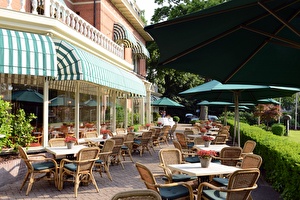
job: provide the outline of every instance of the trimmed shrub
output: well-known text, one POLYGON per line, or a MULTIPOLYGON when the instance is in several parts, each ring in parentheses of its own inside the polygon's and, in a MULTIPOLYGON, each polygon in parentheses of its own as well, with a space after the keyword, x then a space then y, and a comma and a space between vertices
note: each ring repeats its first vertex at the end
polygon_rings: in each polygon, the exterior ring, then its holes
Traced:
POLYGON ((273 133, 274 134, 279 136, 283 136, 284 135, 285 127, 284 125, 278 124, 273 124, 271 129, 273 133))
POLYGON ((181 119, 177 116, 174 116, 173 119, 174 122, 179 122, 180 120, 181 119))
MULTIPOLYGON (((261 169, 266 172, 265 177, 268 182, 272 184, 272 187, 278 191, 281 195, 284 200, 290 200, 299 199, 299 192, 300 184, 299 180, 300 168, 300 146, 298 142, 289 141, 286 137, 277 136, 270 131, 266 131, 256 126, 251 126, 248 124, 240 123, 241 146, 248 140, 252 140, 256 141, 256 146, 253 153, 260 155, 263 159, 262 167, 261 169)), ((234 121, 229 119, 227 122, 233 128, 234 121)))

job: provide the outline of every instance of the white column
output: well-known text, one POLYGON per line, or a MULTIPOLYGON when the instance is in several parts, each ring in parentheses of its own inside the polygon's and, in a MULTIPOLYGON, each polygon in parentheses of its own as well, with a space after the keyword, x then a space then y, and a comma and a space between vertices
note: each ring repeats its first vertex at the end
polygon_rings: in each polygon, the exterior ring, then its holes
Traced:
POLYGON ((49 106, 49 82, 48 78, 45 78, 44 80, 43 103, 43 137, 42 146, 44 147, 48 146, 48 142, 49 138, 48 137, 49 133, 48 132, 48 126, 49 106))
POLYGON ((139 106, 140 114, 140 124, 144 125, 145 123, 145 104, 144 97, 140 98, 140 108, 139 106))
POLYGON ((44 0, 44 14, 46 17, 50 17, 50 0, 44 0))
POLYGON ((76 86, 75 93, 75 137, 78 138, 79 138, 79 112, 80 96, 80 82, 76 81, 75 82, 75 88, 76 86))

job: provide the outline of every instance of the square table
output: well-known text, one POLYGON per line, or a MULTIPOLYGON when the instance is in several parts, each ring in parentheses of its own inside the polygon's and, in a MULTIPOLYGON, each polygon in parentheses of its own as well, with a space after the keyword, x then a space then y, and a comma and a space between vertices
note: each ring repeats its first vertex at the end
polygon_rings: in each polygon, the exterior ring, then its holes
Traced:
POLYGON ((196 177, 204 176, 219 175, 226 174, 230 174, 240 169, 239 167, 223 165, 218 163, 215 163, 211 162, 208 168, 202 168, 200 163, 192 163, 180 164, 176 164, 168 165, 168 167, 169 169, 184 173, 193 176, 198 176, 196 177))
POLYGON ((216 152, 220 152, 223 148, 227 147, 231 147, 228 145, 224 144, 218 145, 220 144, 213 144, 209 145, 209 147, 205 147, 204 145, 194 145, 193 147, 199 150, 212 150, 216 152))
POLYGON ((72 149, 68 149, 67 146, 53 147, 45 147, 45 150, 50 153, 54 155, 56 156, 54 157, 61 156, 70 155, 74 155, 78 153, 81 149, 85 148, 89 148, 87 146, 83 145, 74 145, 72 149))

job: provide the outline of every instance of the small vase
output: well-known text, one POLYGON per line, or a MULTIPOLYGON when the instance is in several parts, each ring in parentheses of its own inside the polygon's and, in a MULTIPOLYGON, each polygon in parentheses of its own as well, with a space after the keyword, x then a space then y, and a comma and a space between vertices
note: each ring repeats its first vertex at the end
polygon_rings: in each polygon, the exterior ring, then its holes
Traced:
POLYGON ((200 158, 201 167, 204 168, 208 168, 210 163, 212 159, 211 157, 209 158, 200 158))
POLYGON ((72 149, 74 145, 74 142, 68 142, 67 144, 67 148, 70 149, 72 149))
POLYGON ((204 144, 205 147, 209 147, 211 143, 211 141, 205 141, 204 144))

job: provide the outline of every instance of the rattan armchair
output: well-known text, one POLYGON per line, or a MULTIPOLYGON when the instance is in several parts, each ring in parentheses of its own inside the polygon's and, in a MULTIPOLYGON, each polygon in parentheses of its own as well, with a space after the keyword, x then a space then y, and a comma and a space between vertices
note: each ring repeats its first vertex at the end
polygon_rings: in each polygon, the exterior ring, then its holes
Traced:
POLYGON ((124 169, 124 166, 122 161, 124 161, 121 159, 122 149, 123 144, 124 146, 124 142, 125 138, 122 136, 118 136, 110 138, 115 141, 115 144, 112 150, 112 152, 110 156, 111 158, 111 164, 119 164, 123 167, 121 168, 124 169))
POLYGON ((52 147, 66 146, 65 138, 53 138, 49 140, 49 146, 52 147))
POLYGON ((226 142, 227 136, 225 135, 217 135, 213 141, 212 143, 215 144, 226 144, 226 142))
POLYGON ((254 148, 255 150, 256 142, 252 140, 247 140, 244 144, 242 151, 242 157, 243 157, 248 154, 253 154, 254 148))
POLYGON ((98 135, 97 131, 89 131, 85 132, 85 137, 88 138, 94 138, 98 137, 98 135))
POLYGON ((140 152, 140 156, 142 156, 145 150, 147 150, 151 156, 152 154, 150 150, 151 147, 149 146, 151 145, 150 142, 152 142, 152 133, 151 131, 147 131, 142 133, 142 137, 140 139, 134 140, 134 143, 135 149, 139 151, 140 152))
POLYGON ((109 170, 110 158, 113 148, 115 144, 115 140, 109 139, 107 140, 106 140, 99 154, 99 159, 95 161, 95 170, 99 172, 101 177, 102 177, 102 168, 106 173, 109 179, 112 181, 112 178, 109 170))
POLYGON ((182 159, 182 155, 180 151, 180 150, 173 148, 171 149, 161 149, 159 152, 159 158, 160 162, 159 166, 163 169, 166 177, 162 179, 165 180, 167 184, 168 183, 184 181, 191 181, 197 179, 197 177, 195 177, 185 174, 183 174, 173 170, 168 169, 168 165, 175 164, 180 164, 184 163, 182 159))
POLYGON ((192 150, 183 150, 180 144, 177 140, 173 140, 173 143, 174 147, 180 151, 182 155, 182 160, 184 160, 186 162, 192 163, 196 163, 200 162, 200 160, 198 156, 196 156, 196 149, 195 151, 191 149, 192 150))
POLYGON ((242 148, 238 147, 226 147, 221 150, 219 157, 214 157, 215 162, 216 160, 221 162, 221 164, 231 166, 237 166, 237 163, 241 161, 242 157, 241 159, 242 148))
POLYGON ((161 143, 165 143, 168 147, 169 143, 168 145, 169 132, 171 128, 171 126, 169 125, 164 125, 161 131, 160 137, 159 138, 159 142, 161 143))
POLYGON ((95 161, 98 159, 100 149, 97 147, 88 147, 90 148, 85 148, 80 150, 77 155, 77 160, 62 159, 61 163, 60 164, 58 189, 61 190, 63 189, 63 184, 65 181, 69 181, 74 182, 74 189, 75 197, 77 197, 78 190, 80 182, 84 182, 87 183, 91 182, 93 183, 95 187, 97 192, 99 192, 99 189, 93 175, 92 169, 93 169, 95 161))
MULTIPOLYGON (((261 156, 254 154, 247 154, 243 159, 240 165, 240 168, 243 169, 248 169, 255 168, 259 169, 262 163, 262 159, 261 156)), ((213 179, 212 184, 219 186, 227 186, 228 184, 228 178, 216 177, 214 178, 213 179)))
POLYGON ((124 144, 121 148, 123 160, 125 160, 126 155, 128 157, 129 157, 132 162, 134 162, 132 156, 133 146, 135 134, 134 132, 131 132, 127 133, 125 137, 124 144))
POLYGON ((57 163, 54 159, 50 158, 45 157, 47 156, 41 155, 27 155, 26 151, 20 146, 18 146, 18 150, 21 158, 25 163, 27 168, 27 172, 24 179, 20 189, 21 191, 25 184, 29 179, 28 187, 27 188, 26 195, 28 195, 32 188, 34 182, 43 178, 43 179, 48 180, 53 180, 55 184, 55 186, 57 186, 58 174, 58 167, 57 163), (38 175, 44 174, 44 176, 39 176, 37 179, 35 176, 36 174, 40 174, 38 175))
POLYGON ((148 189, 140 189, 138 190, 132 190, 120 192, 114 195, 111 199, 112 200, 162 200, 161 196, 156 192, 152 190, 148 189))
POLYGON ((158 193, 159 193, 162 198, 162 199, 166 199, 170 200, 174 199, 185 198, 190 200, 194 200, 193 190, 191 186, 188 184, 184 182, 171 183, 165 184, 160 184, 156 182, 156 178, 164 176, 164 174, 152 174, 152 173, 146 166, 138 162, 135 164, 138 171, 142 180, 147 188, 157 192, 158 193))
POLYGON ((190 149, 194 146, 194 142, 190 142, 190 140, 188 140, 186 135, 182 133, 177 132, 175 133, 176 139, 180 144, 182 148, 183 149, 185 150, 190 149))
POLYGON ((256 183, 259 177, 260 173, 259 169, 242 169, 236 171, 230 175, 227 187, 221 186, 223 187, 218 187, 207 182, 203 182, 199 185, 198 190, 197 199, 200 200, 225 199, 228 200, 233 200, 242 199, 246 200, 251 198, 251 192, 258 187, 256 183))

